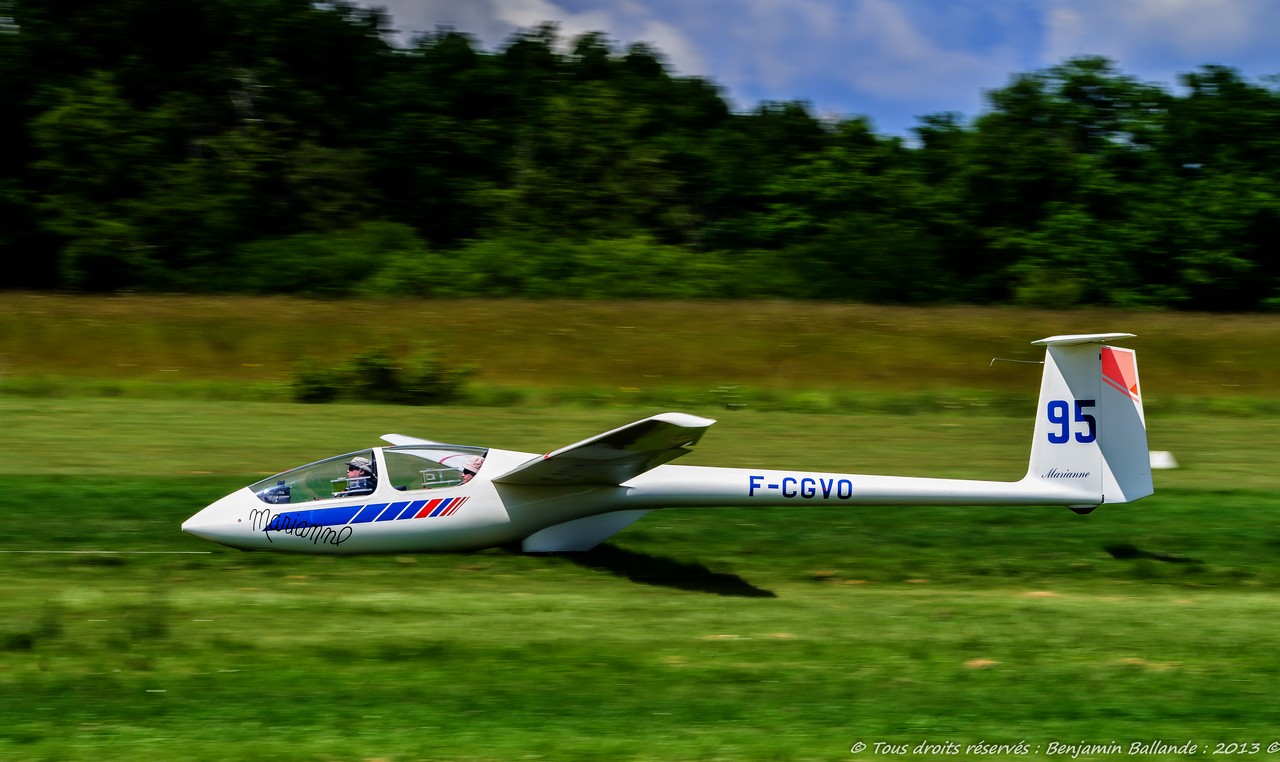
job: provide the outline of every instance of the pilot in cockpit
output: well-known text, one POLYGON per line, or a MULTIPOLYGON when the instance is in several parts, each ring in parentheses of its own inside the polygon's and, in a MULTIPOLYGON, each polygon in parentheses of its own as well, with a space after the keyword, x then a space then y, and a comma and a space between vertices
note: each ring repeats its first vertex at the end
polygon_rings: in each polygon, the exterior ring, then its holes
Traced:
POLYGON ((374 471, 374 465, 369 458, 361 456, 355 456, 347 464, 348 469, 345 490, 335 493, 335 497, 341 497, 365 495, 372 493, 376 485, 376 477, 374 471))
POLYGON ((480 456, 475 456, 468 460, 468 462, 463 466, 461 479, 463 484, 468 483, 476 474, 484 462, 484 458, 480 456))

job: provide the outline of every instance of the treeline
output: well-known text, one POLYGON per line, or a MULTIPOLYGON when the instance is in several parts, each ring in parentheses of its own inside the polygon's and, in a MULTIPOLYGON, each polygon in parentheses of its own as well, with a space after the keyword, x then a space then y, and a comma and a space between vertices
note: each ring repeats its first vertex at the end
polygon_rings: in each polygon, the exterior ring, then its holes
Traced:
POLYGON ((914 140, 877 135, 867 118, 823 119, 799 102, 761 104, 748 113, 734 113, 714 81, 673 75, 659 51, 640 43, 621 49, 596 32, 563 42, 552 25, 525 30, 490 52, 462 32, 438 30, 405 49, 389 44, 389 20, 377 10, 306 0, 109 0, 0 0, 0 288, 450 296, 685 297, 783 297, 907 303, 951 302, 1142 306, 1219 310, 1280 309, 1280 90, 1216 65, 1185 74, 1178 94, 1127 76, 1104 58, 1083 58, 1011 78, 974 120, 943 113, 921 117, 914 140))

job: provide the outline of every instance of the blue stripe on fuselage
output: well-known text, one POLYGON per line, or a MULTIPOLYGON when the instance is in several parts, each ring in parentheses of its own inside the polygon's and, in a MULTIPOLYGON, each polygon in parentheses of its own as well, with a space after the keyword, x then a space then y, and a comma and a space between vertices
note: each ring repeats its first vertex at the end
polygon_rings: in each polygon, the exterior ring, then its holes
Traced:
MULTIPOLYGON (((277 514, 263 531, 279 531, 300 526, 328 526, 412 519, 421 508, 427 504, 427 499, 392 503, 376 503, 363 505, 301 510, 277 514)), ((461 498, 445 498, 428 517, 438 517, 452 504, 461 498)))

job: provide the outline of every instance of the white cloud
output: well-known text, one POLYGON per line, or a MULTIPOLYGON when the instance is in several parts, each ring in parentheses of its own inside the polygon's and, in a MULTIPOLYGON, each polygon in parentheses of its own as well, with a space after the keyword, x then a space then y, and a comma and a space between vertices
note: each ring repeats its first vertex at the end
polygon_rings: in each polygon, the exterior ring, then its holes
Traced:
POLYGON ((1178 65, 1183 69, 1194 68, 1200 64, 1262 54, 1274 54, 1275 31, 1280 23, 1280 5, 1268 0, 1104 0, 1054 0, 1047 15, 1047 26, 1042 61, 1047 64, 1056 63, 1068 57, 1089 54, 1103 55, 1118 61, 1121 65, 1141 68, 1178 65))
POLYGON ((1012 49, 968 50, 943 46, 940 41, 923 33, 916 19, 908 15, 903 5, 885 0, 861 0, 854 15, 852 36, 864 45, 855 59, 859 65, 851 71, 850 81, 858 89, 887 99, 902 100, 954 97, 958 89, 975 92, 980 84, 1007 74, 1014 63, 1012 49))
MULTIPOLYGON (((709 57, 720 80, 738 92, 760 92, 771 98, 822 100, 815 88, 835 88, 874 99, 904 102, 920 99, 939 99, 955 104, 975 102, 981 87, 996 83, 1017 64, 1012 46, 988 46, 984 49, 967 49, 939 40, 925 30, 935 6, 928 4, 873 0, 834 3, 827 0, 756 0, 741 4, 745 11, 736 23, 725 25, 709 57)), ((982 24, 984 16, 979 12, 967 18, 954 13, 956 23, 982 24)))
POLYGON ((403 43, 419 34, 432 31, 440 26, 448 26, 473 35, 488 49, 496 48, 517 31, 549 22, 558 25, 561 43, 567 46, 572 39, 587 32, 604 31, 613 42, 622 46, 638 42, 648 43, 661 53, 678 72, 688 74, 707 74, 699 47, 680 27, 661 18, 660 9, 652 7, 652 3, 627 0, 601 3, 587 10, 573 10, 551 0, 383 0, 380 4, 387 8, 403 43))
POLYGON ((572 38, 587 32, 596 31, 610 31, 617 26, 615 20, 608 11, 590 11, 579 13, 570 12, 547 0, 492 0, 497 19, 508 24, 514 28, 530 28, 544 22, 554 22, 559 25, 562 33, 566 38, 572 38))
POLYGON ((656 50, 663 54, 678 73, 687 75, 704 74, 708 73, 696 43, 689 39, 671 24, 656 20, 648 20, 642 26, 634 41, 650 43, 656 50))

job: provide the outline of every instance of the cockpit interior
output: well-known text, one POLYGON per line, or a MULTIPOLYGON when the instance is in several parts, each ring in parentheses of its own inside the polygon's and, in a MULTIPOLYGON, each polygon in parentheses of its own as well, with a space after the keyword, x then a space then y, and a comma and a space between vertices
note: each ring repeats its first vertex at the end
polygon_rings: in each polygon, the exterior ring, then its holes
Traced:
POLYGON ((329 458, 283 472, 249 486, 261 501, 270 504, 294 504, 369 495, 381 492, 413 492, 464 486, 483 466, 487 448, 445 445, 405 445, 401 446, 371 448, 329 458))

